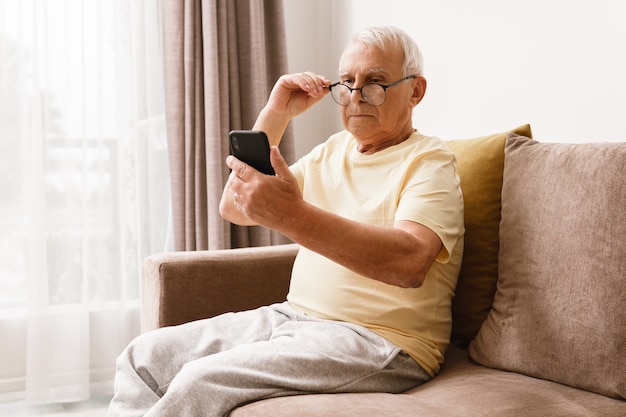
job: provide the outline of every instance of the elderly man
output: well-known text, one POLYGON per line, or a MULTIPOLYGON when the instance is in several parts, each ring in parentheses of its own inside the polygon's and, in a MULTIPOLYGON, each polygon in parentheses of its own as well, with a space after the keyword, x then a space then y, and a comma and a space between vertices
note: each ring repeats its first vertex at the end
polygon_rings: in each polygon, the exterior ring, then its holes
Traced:
POLYGON ((339 67, 340 82, 332 84, 328 78, 312 73, 290 74, 279 78, 253 129, 266 131, 272 145, 270 157, 276 176, 265 175, 233 157, 226 158, 232 171, 223 193, 219 212, 230 222, 245 225, 258 224, 281 232, 302 246, 294 264, 290 290, 286 302, 246 312, 232 313, 138 336, 119 358, 115 394, 108 416, 223 416, 239 404, 271 397, 312 393, 367 392, 402 392, 437 375, 452 327, 450 306, 461 261, 463 241, 463 202, 454 157, 441 140, 420 134, 412 125, 412 110, 423 98, 426 88, 420 51, 414 41, 403 31, 392 27, 377 27, 360 31, 345 48, 339 67), (340 107, 345 127, 289 168, 277 148, 288 122, 330 93, 340 107))

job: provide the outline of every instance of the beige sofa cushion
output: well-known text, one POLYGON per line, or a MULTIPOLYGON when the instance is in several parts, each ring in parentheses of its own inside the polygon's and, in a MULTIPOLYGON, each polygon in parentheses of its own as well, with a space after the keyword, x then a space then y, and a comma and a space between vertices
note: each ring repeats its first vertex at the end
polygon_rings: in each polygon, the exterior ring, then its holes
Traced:
POLYGON ((626 398, 626 143, 561 144, 541 143, 522 137, 511 137, 506 142, 502 198, 502 218, 500 230, 499 279, 492 309, 470 348, 470 356, 480 364, 550 380, 617 398, 626 398))
POLYGON ((456 156, 464 199, 465 211, 465 250, 455 296, 452 303, 453 325, 451 343, 464 348, 474 338, 491 307, 496 288, 498 248, 499 244, 498 235, 501 205, 500 199, 504 160, 504 144, 507 135, 511 132, 530 137, 531 133, 530 125, 523 125, 512 130, 470 139, 452 140, 446 143, 456 156))

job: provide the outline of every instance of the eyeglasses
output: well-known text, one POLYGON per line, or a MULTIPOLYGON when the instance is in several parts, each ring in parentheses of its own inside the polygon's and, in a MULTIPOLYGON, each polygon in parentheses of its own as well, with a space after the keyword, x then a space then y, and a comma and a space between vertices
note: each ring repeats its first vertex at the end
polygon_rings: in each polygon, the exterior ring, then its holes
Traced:
POLYGON ((408 79, 416 78, 416 75, 411 75, 386 85, 373 82, 369 82, 358 88, 352 88, 345 84, 338 82, 329 86, 332 97, 336 103, 342 106, 347 106, 351 100, 351 95, 353 91, 360 91, 364 101, 369 104, 375 106, 380 106, 385 102, 386 96, 386 90, 408 79))

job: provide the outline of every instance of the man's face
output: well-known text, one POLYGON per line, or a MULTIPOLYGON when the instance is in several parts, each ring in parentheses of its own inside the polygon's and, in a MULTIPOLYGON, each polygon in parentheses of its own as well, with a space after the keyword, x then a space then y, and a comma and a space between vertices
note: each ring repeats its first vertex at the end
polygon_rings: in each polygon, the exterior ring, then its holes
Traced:
MULTIPOLYGON (((359 91, 352 92, 350 104, 341 107, 342 117, 345 128, 357 138, 362 146, 367 147, 388 141, 393 138, 403 135, 412 128, 412 109, 419 101, 414 98, 414 80, 410 79, 386 90, 386 101, 381 106, 372 106, 364 101, 359 91)), ((340 62, 340 81, 353 88, 357 88, 368 82, 377 82, 385 85, 401 79, 405 76, 402 71, 404 57, 402 52, 390 48, 383 50, 376 48, 370 48, 358 43, 353 42, 345 49, 340 62)))

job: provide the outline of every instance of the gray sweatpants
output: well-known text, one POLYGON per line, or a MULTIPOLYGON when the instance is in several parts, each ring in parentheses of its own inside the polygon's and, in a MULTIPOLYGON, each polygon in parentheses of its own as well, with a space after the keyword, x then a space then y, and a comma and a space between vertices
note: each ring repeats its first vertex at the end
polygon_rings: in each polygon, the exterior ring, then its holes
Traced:
POLYGON ((296 311, 287 302, 244 312, 229 313, 213 318, 148 332, 135 339, 118 358, 115 382, 115 394, 108 411, 108 417, 149 416, 153 417, 224 416, 238 405, 265 398, 313 393, 366 392, 402 392, 430 379, 417 363, 400 349, 375 333, 358 325, 312 318, 296 311))

